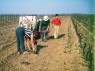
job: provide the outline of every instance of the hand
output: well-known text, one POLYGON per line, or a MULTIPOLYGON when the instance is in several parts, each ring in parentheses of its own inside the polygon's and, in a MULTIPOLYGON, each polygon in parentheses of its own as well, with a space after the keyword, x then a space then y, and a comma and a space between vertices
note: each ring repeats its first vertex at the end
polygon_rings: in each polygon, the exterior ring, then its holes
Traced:
POLYGON ((38 31, 41 32, 41 30, 38 31))
POLYGON ((48 30, 44 30, 47 32, 48 32, 48 30))

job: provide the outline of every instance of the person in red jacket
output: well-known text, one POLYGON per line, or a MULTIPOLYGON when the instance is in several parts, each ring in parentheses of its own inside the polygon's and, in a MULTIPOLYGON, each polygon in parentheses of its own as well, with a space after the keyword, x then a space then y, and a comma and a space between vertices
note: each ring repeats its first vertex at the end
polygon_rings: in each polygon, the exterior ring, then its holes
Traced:
POLYGON ((61 24, 61 19, 60 19, 58 14, 57 13, 53 19, 52 19, 51 23, 53 24, 54 28, 54 38, 58 38, 58 34, 59 28, 61 24))

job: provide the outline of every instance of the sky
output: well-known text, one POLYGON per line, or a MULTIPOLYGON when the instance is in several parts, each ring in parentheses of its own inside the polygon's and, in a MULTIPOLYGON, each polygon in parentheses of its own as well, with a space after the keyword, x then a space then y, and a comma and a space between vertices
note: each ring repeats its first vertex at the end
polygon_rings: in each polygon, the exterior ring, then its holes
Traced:
POLYGON ((59 14, 67 14, 78 13, 87 14, 91 14, 95 13, 94 10, 94 0, 0 0, 0 14, 54 14, 58 13, 59 14))

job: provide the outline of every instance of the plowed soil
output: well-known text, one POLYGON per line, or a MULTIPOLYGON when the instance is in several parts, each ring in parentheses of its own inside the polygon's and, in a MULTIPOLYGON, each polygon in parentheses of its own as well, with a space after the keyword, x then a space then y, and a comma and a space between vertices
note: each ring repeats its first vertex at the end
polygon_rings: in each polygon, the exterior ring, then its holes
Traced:
POLYGON ((16 52, 17 47, 16 44, 16 40, 15 31, 18 24, 17 22, 5 23, 4 25, 0 26, 0 71, 89 71, 88 65, 84 58, 83 54, 82 56, 82 51, 79 45, 79 40, 76 34, 72 21, 70 16, 60 16, 60 17, 62 21, 62 25, 60 27, 59 34, 59 38, 54 40, 53 35, 54 30, 52 25, 50 25, 50 31, 48 36, 48 40, 46 42, 42 42, 41 39, 39 39, 37 40, 38 44, 38 48, 39 48, 38 54, 34 54, 33 52, 25 54, 20 54, 19 56, 16 52))

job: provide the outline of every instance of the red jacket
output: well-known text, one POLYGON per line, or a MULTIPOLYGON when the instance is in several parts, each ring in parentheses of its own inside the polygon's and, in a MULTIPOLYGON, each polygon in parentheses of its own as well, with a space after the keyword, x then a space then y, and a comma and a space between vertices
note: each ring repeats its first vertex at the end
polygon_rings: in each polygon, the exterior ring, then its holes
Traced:
POLYGON ((52 24, 57 25, 61 25, 61 20, 58 18, 54 18, 51 22, 52 24))

